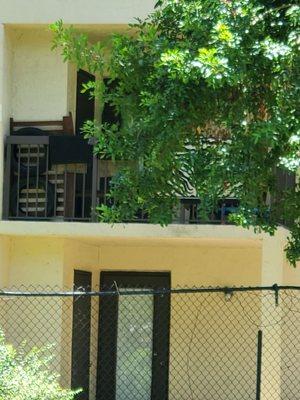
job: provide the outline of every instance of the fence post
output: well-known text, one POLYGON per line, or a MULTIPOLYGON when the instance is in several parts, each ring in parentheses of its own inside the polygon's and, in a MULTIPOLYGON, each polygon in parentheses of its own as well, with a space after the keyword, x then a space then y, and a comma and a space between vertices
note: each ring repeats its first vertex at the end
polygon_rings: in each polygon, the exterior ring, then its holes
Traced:
POLYGON ((256 382, 256 400, 260 400, 261 398, 261 385, 262 365, 262 341, 263 335, 262 330, 260 330, 258 331, 257 340, 257 363, 256 382))

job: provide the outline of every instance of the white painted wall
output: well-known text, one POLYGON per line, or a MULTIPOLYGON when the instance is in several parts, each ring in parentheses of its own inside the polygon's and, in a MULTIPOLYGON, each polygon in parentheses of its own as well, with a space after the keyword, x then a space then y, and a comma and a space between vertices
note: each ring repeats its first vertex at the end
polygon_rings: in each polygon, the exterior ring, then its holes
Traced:
POLYGON ((13 29, 11 33, 12 37, 12 46, 13 50, 12 59, 12 78, 11 114, 15 120, 55 120, 60 119, 67 114, 67 73, 68 67, 66 63, 63 63, 60 53, 51 51, 51 34, 46 27, 39 29, 13 29))
POLYGON ((0 0, 0 22, 7 23, 51 23, 58 19, 62 19, 67 23, 98 24, 114 23, 118 24, 132 22, 135 17, 142 17, 147 15, 153 8, 156 0, 62 0, 0 0))

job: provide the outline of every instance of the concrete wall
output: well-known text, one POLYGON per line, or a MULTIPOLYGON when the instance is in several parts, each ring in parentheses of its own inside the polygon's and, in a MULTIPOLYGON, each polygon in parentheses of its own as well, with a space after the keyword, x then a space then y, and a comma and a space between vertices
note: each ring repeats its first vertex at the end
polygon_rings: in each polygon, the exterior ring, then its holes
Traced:
POLYGON ((34 286, 39 287, 43 286, 55 288, 62 288, 63 274, 63 245, 62 241, 55 239, 50 240, 46 238, 39 238, 21 237, 19 238, 11 239, 9 274, 9 285, 17 287, 22 285, 25 287, 34 286))
POLYGON ((4 148, 4 140, 5 136, 9 134, 9 119, 11 112, 11 100, 12 66, 12 47, 11 38, 9 33, 7 29, 5 29, 4 25, 0 24, 0 219, 2 214, 3 183, 3 176, 4 170, 3 166, 4 148))
POLYGON ((0 288, 4 288, 8 286, 9 282, 9 276, 10 258, 11 242, 10 238, 1 236, 0 239, 0 288))
MULTIPOLYGON (((48 286, 54 288, 71 288, 73 284, 74 268, 92 272, 94 289, 98 288, 100 270, 171 271, 172 286, 243 286, 261 285, 263 281, 273 283, 280 278, 282 283, 285 276, 293 279, 294 270, 283 262, 282 246, 283 234, 270 239, 266 236, 263 240, 214 238, 161 238, 157 237, 117 238, 62 238, 49 236, 41 237, 27 235, 6 237, 0 242, 2 258, 0 273, 0 283, 21 288, 48 286)), ((170 381, 170 394, 173 399, 187 399, 201 391, 218 395, 220 388, 227 388, 223 393, 225 399, 229 399, 239 382, 242 397, 249 397, 255 385, 256 351, 256 332, 261 326, 264 331, 264 361, 270 368, 264 370, 263 393, 265 400, 270 390, 277 400, 282 380, 288 381, 287 368, 290 354, 295 354, 294 342, 290 342, 290 334, 295 323, 293 310, 287 310, 284 329, 273 330, 274 322, 281 318, 281 310, 275 307, 274 294, 261 296, 257 294, 234 295, 230 303, 226 302, 223 293, 197 296, 190 295, 172 297, 170 381), (185 371, 189 366, 184 363, 188 358, 195 367, 191 376, 195 381, 189 384, 185 371), (241 370, 245 371, 245 382, 241 381, 241 370), (236 340, 239 335, 245 339, 241 341, 236 340), (208 384, 210 375, 215 377, 208 384), (206 382, 206 386, 201 387, 201 382, 206 382), (219 386, 214 384, 217 378, 219 386)), ((17 345, 26 337, 30 344, 41 345, 53 343, 55 358, 54 368, 61 373, 63 385, 70 386, 70 374, 72 343, 72 297, 67 299, 51 298, 10 299, 1 304, 1 317, 5 309, 5 321, 2 319, 8 339, 17 345)), ((91 400, 95 394, 98 338, 98 298, 92 298, 91 353, 91 373, 90 378, 91 400)), ((292 364, 298 366, 296 358, 292 364)))
MULTIPOLYGON (((54 345, 49 351, 53 357, 52 368, 60 373, 63 362, 62 334, 63 308, 63 302, 62 298, 32 297, 28 298, 20 297, 1 297, 0 302, 0 325, 4 332, 8 341, 17 346, 26 341, 26 348, 54 345)), ((5 278, 4 285, 14 290, 32 291, 47 290, 47 287, 58 290, 61 286, 63 277, 63 249, 62 242, 58 240, 49 241, 44 238, 32 238, 21 237, 16 239, 10 238, 3 238, 1 245, 0 283, 5 278), (6 243, 7 248, 3 249, 6 243)))
POLYGON ((63 62, 59 51, 55 52, 51 51, 51 40, 52 36, 47 27, 40 29, 12 29, 10 32, 12 43, 12 72, 11 115, 15 120, 56 120, 67 114, 67 93, 68 65, 63 62))
POLYGON ((133 22, 134 17, 144 17, 152 10, 156 0, 114 0, 113 2, 108 0, 43 0, 42 4, 39 0, 0 0, 0 7, 1 13, 0 18, 0 22, 7 23, 51 23, 59 19, 63 19, 67 23, 96 24, 102 24, 113 23, 117 24, 133 22))
POLYGON ((190 226, 170 225, 167 229, 152 225, 121 225, 66 223, 2 222, 0 232, 3 247, 2 252, 9 266, 9 285, 44 284, 71 288, 73 284, 73 269, 81 269, 93 272, 94 288, 99 284, 99 274, 101 270, 123 270, 172 271, 172 286, 240 286, 271 285, 275 283, 296 285, 300 284, 298 268, 292 268, 285 259, 284 250, 286 231, 280 230, 274 238, 266 235, 255 237, 249 232, 236 227, 190 226))
POLYGON ((98 246, 81 243, 77 240, 66 240, 65 245, 65 260, 64 267, 65 285, 69 287, 73 280, 73 269, 89 270, 95 274, 94 285, 99 285, 99 274, 101 270, 129 270, 156 271, 170 271, 172 276, 172 286, 202 286, 255 285, 260 284, 261 245, 259 241, 212 240, 189 238, 191 239, 172 239, 147 239, 123 240, 102 243, 98 246))
MULTIPOLYGON (((108 241, 98 244, 67 239, 64 246, 64 284, 68 287, 72 285, 75 268, 92 272, 93 284, 94 289, 99 289, 99 273, 104 270, 127 271, 170 271, 172 287, 196 286, 259 285, 261 277, 261 241, 215 240, 189 238, 181 239, 124 239, 108 241)), ((252 312, 255 307, 259 312, 260 306, 251 303, 245 306, 246 310, 243 314, 238 307, 235 315, 231 312, 239 304, 237 299, 229 306, 224 300, 224 294, 209 296, 203 295, 172 296, 170 383, 170 399, 191 399, 191 391, 196 395, 202 392, 201 380, 207 383, 209 374, 214 373, 214 379, 210 379, 211 387, 205 387, 208 392, 217 395, 219 387, 213 387, 213 382, 219 381, 221 387, 230 377, 233 386, 228 385, 222 396, 227 399, 235 384, 232 375, 234 371, 238 375, 237 365, 248 368, 249 381, 242 394, 247 395, 255 374, 255 364, 251 363, 251 357, 255 352, 256 340, 256 327, 251 327, 255 330, 251 336, 247 316, 247 306, 252 312), (249 343, 244 343, 245 349, 248 345, 247 354, 240 353, 240 342, 232 344, 232 352, 228 353, 226 346, 226 333, 222 322, 223 318, 228 318, 227 324, 238 331, 243 324, 242 318, 246 318, 244 327, 248 332, 249 343), (195 368, 190 372, 193 379, 197 379, 190 388, 186 373, 186 358, 195 368), (191 337, 194 337, 193 350, 191 355, 188 343, 191 337), (233 369, 225 367, 225 360, 233 365, 233 369), (220 359, 224 360, 221 368, 216 367, 220 359), (209 336, 214 337, 213 342, 206 342, 209 336), (199 318, 196 332, 193 324, 199 318), (237 359, 236 354, 242 355, 237 359), (201 309, 201 316, 197 315, 201 309)), ((92 309, 90 364, 90 398, 94 399, 96 384, 98 331, 98 298, 92 298, 92 309)), ((71 340, 65 336, 64 343, 66 366, 71 359, 71 340)), ((72 321, 71 308, 66 307, 64 330, 68 331, 67 325, 72 321)), ((140 299, 142 304, 145 299, 140 299)))
POLYGON ((76 66, 63 62, 59 49, 52 52, 52 34, 47 25, 39 26, 14 27, 0 24, 0 218, 2 213, 4 158, 4 137, 9 134, 9 120, 11 116, 18 121, 60 120, 72 110, 75 122, 76 93, 76 66))
POLYGON ((12 40, 11 35, 9 31, 5 26, 0 24, 0 126, 1 138, 9 133, 9 119, 11 112, 11 99, 12 77, 12 40))

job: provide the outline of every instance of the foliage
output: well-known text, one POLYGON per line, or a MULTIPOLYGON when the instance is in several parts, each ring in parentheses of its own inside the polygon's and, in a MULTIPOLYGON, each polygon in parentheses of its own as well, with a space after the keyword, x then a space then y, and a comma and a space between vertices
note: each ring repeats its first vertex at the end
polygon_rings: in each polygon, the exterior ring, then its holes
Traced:
POLYGON ((114 91, 110 91, 102 84, 85 87, 91 94, 115 106, 118 111, 129 116, 121 126, 87 122, 84 133, 97 139, 95 150, 101 157, 134 161, 130 167, 122 169, 112 182, 111 195, 115 201, 114 206, 100 208, 100 213, 107 222, 134 218, 139 209, 143 209, 154 223, 168 224, 172 219, 178 196, 196 195, 201 198, 200 209, 201 215, 209 215, 219 199, 228 196, 239 197, 241 205, 239 211, 233 218, 236 223, 273 234, 281 220, 291 223, 291 239, 286 253, 293 265, 300 256, 299 233, 300 197, 299 186, 290 190, 281 190, 276 183, 274 171, 279 167, 295 172, 300 165, 299 158, 300 144, 298 95, 300 28, 300 7, 291 1, 265 0, 159 0, 152 14, 132 25, 128 34, 114 34, 109 44, 110 57, 101 44, 89 45, 87 37, 77 34, 72 27, 65 28, 60 20, 51 27, 55 34, 54 47, 61 47, 65 58, 81 66, 86 65, 101 75, 108 74, 113 79, 117 79, 114 91))
POLYGON ((37 348, 33 348, 31 351, 27 352, 22 347, 18 350, 14 349, 11 345, 5 343, 5 339, 3 334, 0 330, 0 400, 74 400, 75 394, 81 391, 77 391, 65 390, 61 388, 58 382, 58 375, 50 371, 50 366, 51 358, 47 355, 49 349, 38 350, 37 348))

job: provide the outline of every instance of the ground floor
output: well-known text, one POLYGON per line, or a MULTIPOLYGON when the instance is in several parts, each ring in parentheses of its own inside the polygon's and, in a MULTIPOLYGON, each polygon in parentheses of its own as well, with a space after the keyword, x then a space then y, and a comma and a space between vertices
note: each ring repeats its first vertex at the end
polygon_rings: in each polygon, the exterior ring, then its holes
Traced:
POLYGON ((214 399, 253 399, 259 386, 264 400, 294 399, 300 388, 299 349, 300 326, 297 312, 300 308, 300 297, 297 291, 283 289, 278 292, 270 287, 275 283, 281 286, 300 286, 300 271, 289 266, 285 260, 283 251, 287 233, 282 229, 272 238, 231 226, 196 226, 172 225, 166 228, 144 224, 116 225, 112 226, 101 224, 14 222, 0 223, 1 238, 0 256, 1 260, 0 286, 10 291, 31 292, 32 296, 21 295, 0 296, 0 323, 9 341, 17 345, 25 341, 28 346, 52 345, 53 367, 60 375, 63 386, 82 387, 84 391, 78 398, 84 400, 129 400, 180 399, 193 400, 197 398, 214 399), (263 291, 248 289, 261 286, 270 288, 263 291), (248 287, 247 291, 234 291, 234 287, 248 287), (65 295, 61 293, 74 289, 77 293, 65 295), (101 289, 102 294, 85 294, 101 289))
POLYGON ((21 285, 44 285, 61 288, 72 288, 74 283, 74 269, 92 272, 92 288, 98 288, 100 280, 100 272, 107 270, 142 271, 167 271, 171 273, 171 287, 184 286, 250 286, 279 284, 290 285, 300 284, 300 272, 298 268, 292 268, 285 259, 284 248, 288 232, 281 227, 273 238, 266 234, 256 234, 252 231, 233 226, 223 225, 170 225, 164 228, 157 225, 145 224, 115 224, 52 222, 0 221, 0 257, 1 261, 0 278, 0 287, 11 287, 21 285))

